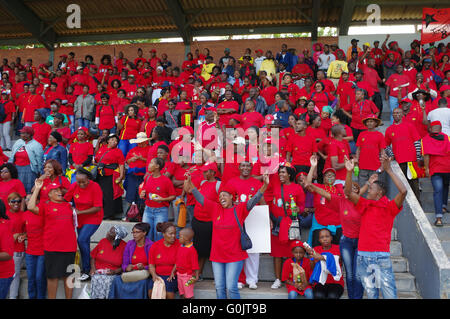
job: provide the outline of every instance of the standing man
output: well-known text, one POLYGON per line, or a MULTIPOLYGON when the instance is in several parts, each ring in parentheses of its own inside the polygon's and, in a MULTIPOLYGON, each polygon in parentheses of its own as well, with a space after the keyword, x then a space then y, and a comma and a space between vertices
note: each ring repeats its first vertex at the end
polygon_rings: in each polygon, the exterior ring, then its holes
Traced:
POLYGON ((392 74, 385 82, 386 87, 385 94, 385 100, 390 102, 389 103, 391 111, 390 120, 393 124, 393 119, 392 114, 393 110, 398 107, 400 101, 407 96, 408 92, 408 87, 410 84, 409 77, 403 73, 404 67, 400 63, 396 68, 396 73, 392 74))
MULTIPOLYGON (((363 285, 369 299, 378 299, 380 289, 384 299, 397 299, 397 292, 390 254, 390 248, 391 234, 394 220, 398 213, 402 210, 403 204, 407 194, 406 188, 400 180, 398 176, 392 171, 390 161, 385 154, 381 158, 384 171, 388 174, 399 191, 393 200, 390 200, 385 196, 387 191, 386 187, 383 183, 376 181, 369 185, 367 199, 352 191, 351 188, 345 188, 345 194, 349 200, 355 204, 357 209, 361 215, 361 225, 358 245, 357 262, 357 276, 363 285)), ((352 184, 352 174, 354 167, 353 161, 346 159, 345 166, 347 170, 346 183, 352 184)))
POLYGON ((324 46, 323 53, 319 55, 317 63, 318 67, 318 70, 322 70, 324 73, 325 74, 327 73, 330 63, 337 59, 336 58, 330 51, 329 45, 325 44, 324 46))
POLYGON ((292 68, 293 68, 292 61, 292 57, 291 53, 288 52, 288 49, 287 44, 282 44, 281 51, 282 52, 278 52, 275 59, 277 64, 277 66, 284 62, 285 63, 287 64, 286 69, 287 72, 291 72, 292 68))

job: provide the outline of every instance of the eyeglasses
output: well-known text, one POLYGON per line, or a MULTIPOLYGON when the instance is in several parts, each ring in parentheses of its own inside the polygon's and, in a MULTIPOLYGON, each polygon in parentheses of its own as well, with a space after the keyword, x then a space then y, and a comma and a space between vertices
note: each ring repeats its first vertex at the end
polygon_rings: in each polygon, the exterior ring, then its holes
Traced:
POLYGON ((10 200, 10 203, 19 203, 22 201, 20 200, 10 200))
POLYGON ((9 170, 8 169, 4 169, 0 171, 0 173, 3 173, 1 174, 5 173, 9 173, 9 170))

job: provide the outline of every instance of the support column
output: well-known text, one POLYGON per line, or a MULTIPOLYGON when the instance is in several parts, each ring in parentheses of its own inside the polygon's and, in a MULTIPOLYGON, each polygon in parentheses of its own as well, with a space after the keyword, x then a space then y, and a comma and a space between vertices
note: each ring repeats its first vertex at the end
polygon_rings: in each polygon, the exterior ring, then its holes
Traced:
POLYGON ((49 50, 49 61, 53 62, 52 63, 52 65, 49 69, 50 71, 54 71, 56 70, 55 65, 55 61, 54 57, 55 51, 53 48, 53 50, 49 50))
POLYGON ((186 57, 187 53, 191 52, 191 44, 189 41, 188 43, 184 43, 185 49, 184 55, 184 59, 186 59, 186 57))

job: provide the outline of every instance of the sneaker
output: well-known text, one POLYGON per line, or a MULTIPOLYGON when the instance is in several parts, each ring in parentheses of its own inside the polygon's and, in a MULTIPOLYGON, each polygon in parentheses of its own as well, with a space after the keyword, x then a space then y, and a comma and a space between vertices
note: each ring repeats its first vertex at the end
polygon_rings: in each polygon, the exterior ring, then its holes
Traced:
POLYGON ((257 290, 255 289, 257 289, 257 285, 254 283, 250 284, 249 285, 249 289, 257 290))
POLYGON ((243 289, 244 288, 244 284, 240 282, 238 282, 238 289, 243 289))
POLYGON ((280 288, 282 284, 281 281, 277 278, 274 282, 271 287, 273 289, 278 289, 280 288))
POLYGON ((81 281, 85 281, 89 279, 91 277, 87 274, 84 273, 80 276, 79 280, 81 281))

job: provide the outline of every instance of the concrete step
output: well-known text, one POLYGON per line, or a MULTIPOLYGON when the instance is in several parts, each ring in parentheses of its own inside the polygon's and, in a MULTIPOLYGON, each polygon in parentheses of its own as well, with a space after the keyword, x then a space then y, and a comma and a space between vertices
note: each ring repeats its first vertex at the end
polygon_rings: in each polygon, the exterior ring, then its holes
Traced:
MULTIPOLYGON (((428 211, 430 212, 425 212, 425 214, 427 218, 431 224, 433 228, 437 228, 438 227, 434 226, 435 218, 436 220, 434 211, 428 211)), ((449 224, 450 226, 450 214, 446 213, 445 213, 442 218, 444 225, 449 224)))
POLYGON ((448 258, 450 258, 450 240, 445 240, 441 241, 442 246, 448 258))
POLYGON ((391 257, 401 257, 402 255, 402 247, 400 242, 398 241, 391 241, 390 246, 390 251, 391 257))
MULTIPOLYGON (((255 290, 250 289, 246 286, 240 290, 241 299, 287 299, 288 296, 287 291, 284 285, 278 289, 271 289, 272 282, 260 282, 257 289, 255 290)), ((216 299, 216 293, 215 289, 214 282, 210 280, 204 280, 195 284, 194 293, 196 299, 216 299)), ((397 285, 399 299, 421 299, 420 295, 419 295, 414 291, 403 291, 399 290, 399 286, 397 285)), ((347 289, 345 289, 341 299, 348 299, 347 289)), ((363 299, 367 299, 366 293, 364 295, 363 299)), ((303 299, 305 297, 299 297, 299 299, 303 299)))

